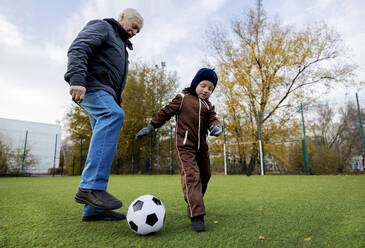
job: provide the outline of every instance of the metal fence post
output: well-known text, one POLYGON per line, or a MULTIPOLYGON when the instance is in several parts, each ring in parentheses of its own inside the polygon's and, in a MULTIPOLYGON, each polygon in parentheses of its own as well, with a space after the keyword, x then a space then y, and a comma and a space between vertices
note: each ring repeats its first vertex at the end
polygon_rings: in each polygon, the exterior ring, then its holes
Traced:
POLYGON ((264 148, 261 136, 261 124, 260 115, 260 111, 257 112, 258 118, 258 130, 259 140, 260 156, 261 172, 262 177, 264 174, 265 176, 265 170, 264 153, 264 148))
POLYGON ((130 173, 133 174, 134 174, 134 150, 135 142, 133 138, 132 143, 131 158, 131 166, 130 173))
POLYGON ((302 119, 302 123, 303 135, 302 143, 303 155, 304 159, 305 171, 306 175, 310 175, 309 166, 308 157, 307 146, 306 139, 305 124, 303 110, 303 106, 301 102, 300 106, 302 119))
POLYGON ((75 160, 75 156, 73 156, 72 167, 72 176, 74 176, 75 160))
POLYGON ((79 164, 80 176, 82 173, 82 136, 80 136, 80 155, 79 164))
POLYGON ((61 176, 63 176, 64 170, 64 159, 65 161, 63 148, 61 145, 61 160, 62 158, 61 167, 61 176))
POLYGON ((152 151, 153 153, 152 148, 152 133, 150 133, 149 136, 149 149, 150 147, 149 156, 149 170, 148 168, 150 175, 152 172, 152 151))
POLYGON ((365 156, 365 136, 364 131, 362 118, 361 113, 360 106, 358 98, 358 94, 356 93, 357 108, 358 112, 359 125, 360 125, 361 138, 363 147, 363 152, 365 156))
POLYGON ((227 174, 227 160, 226 145, 226 140, 225 125, 224 116, 222 120, 223 128, 223 138, 224 142, 223 144, 224 152, 223 156, 224 154, 224 172, 226 176, 227 174))
POLYGON ((159 129, 156 133, 157 152, 156 157, 157 155, 156 162, 156 168, 159 169, 160 169, 160 134, 159 129))
POLYGON ((56 134, 55 143, 54 155, 53 166, 53 172, 52 176, 55 176, 55 170, 56 156, 57 146, 57 142, 58 134, 56 134))
POLYGON ((173 156, 172 149, 172 133, 173 129, 171 125, 170 128, 170 175, 174 174, 173 173, 172 168, 172 161, 173 157, 172 154, 173 156))
POLYGON ((26 154, 27 140, 28 134, 28 130, 26 130, 25 140, 24 144, 24 148, 22 162, 21 169, 21 173, 23 173, 24 169, 25 160, 26 154))

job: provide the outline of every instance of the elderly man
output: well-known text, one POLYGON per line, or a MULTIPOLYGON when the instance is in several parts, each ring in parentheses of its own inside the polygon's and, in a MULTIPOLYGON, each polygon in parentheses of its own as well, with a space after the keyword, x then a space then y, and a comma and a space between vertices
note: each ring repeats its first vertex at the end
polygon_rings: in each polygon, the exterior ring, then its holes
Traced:
POLYGON ((113 159, 115 155, 118 136, 124 120, 124 113, 121 107, 121 95, 126 83, 128 68, 128 49, 133 50, 132 44, 129 39, 136 35, 143 26, 143 19, 137 11, 129 8, 124 10, 120 15, 118 21, 114 19, 92 20, 85 26, 72 43, 68 51, 68 64, 65 79, 70 85, 70 94, 73 100, 78 104, 88 113, 92 130, 92 135, 88 153, 78 190, 75 196, 75 201, 84 205, 82 221, 113 220, 124 220, 126 215, 112 210, 122 207, 122 202, 110 194, 106 192, 113 159))

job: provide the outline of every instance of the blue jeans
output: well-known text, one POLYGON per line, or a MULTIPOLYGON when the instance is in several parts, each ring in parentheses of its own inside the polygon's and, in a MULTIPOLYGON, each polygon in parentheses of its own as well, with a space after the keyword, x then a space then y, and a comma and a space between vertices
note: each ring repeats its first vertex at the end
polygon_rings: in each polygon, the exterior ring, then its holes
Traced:
MULTIPOLYGON (((106 191, 112 164, 116 151, 119 133, 122 127, 124 119, 124 112, 118 104, 114 100, 113 96, 103 90, 92 90, 94 91, 87 92, 84 99, 80 104, 83 109, 88 113, 92 130, 92 135, 88 153, 84 169, 81 176, 81 180, 79 186, 80 188, 102 190, 106 191)), ((94 215, 104 210, 95 209, 88 205, 85 205, 83 213, 86 216, 94 215)))

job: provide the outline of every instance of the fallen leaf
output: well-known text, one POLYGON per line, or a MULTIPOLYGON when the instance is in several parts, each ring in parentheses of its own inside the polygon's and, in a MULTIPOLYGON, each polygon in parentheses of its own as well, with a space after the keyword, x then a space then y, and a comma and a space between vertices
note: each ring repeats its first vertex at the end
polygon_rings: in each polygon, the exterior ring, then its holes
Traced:
POLYGON ((257 210, 259 211, 263 211, 264 207, 265 206, 260 206, 257 210))
POLYGON ((215 219, 214 224, 218 224, 218 221, 216 220, 215 219))
POLYGON ((260 240, 264 240, 264 236, 260 235, 258 239, 260 240))
POLYGON ((305 241, 311 241, 311 237, 306 237, 308 238, 304 238, 305 241))

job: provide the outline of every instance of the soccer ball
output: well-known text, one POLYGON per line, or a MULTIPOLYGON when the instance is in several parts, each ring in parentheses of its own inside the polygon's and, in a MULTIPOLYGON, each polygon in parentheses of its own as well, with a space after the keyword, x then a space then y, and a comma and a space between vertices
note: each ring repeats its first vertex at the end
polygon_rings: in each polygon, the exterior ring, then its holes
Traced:
POLYGON ((134 200, 131 204, 128 209, 127 216, 127 221, 130 228, 135 232, 141 235, 144 235, 156 232, 161 229, 164 223, 165 219, 165 209, 162 201, 158 198, 152 195, 146 194, 148 195, 143 195, 134 200))

